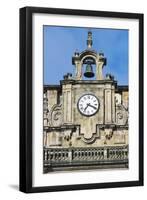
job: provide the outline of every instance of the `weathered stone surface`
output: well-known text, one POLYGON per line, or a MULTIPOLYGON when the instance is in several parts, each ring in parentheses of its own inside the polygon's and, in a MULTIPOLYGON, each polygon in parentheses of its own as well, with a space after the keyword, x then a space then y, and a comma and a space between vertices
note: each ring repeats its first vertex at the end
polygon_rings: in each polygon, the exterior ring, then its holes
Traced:
POLYGON ((104 160, 123 159, 128 167, 128 160, 128 110, 129 106, 128 92, 128 88, 123 86, 119 87, 113 76, 109 74, 104 79, 102 72, 103 67, 105 64, 105 59, 103 53, 97 53, 89 48, 81 53, 76 52, 73 58, 73 63, 75 66, 75 74, 73 78, 69 72, 64 78, 64 80, 60 81, 60 86, 49 87, 45 87, 44 96, 44 111, 43 115, 44 119, 44 133, 43 137, 44 147, 50 150, 45 150, 45 159, 47 159, 50 153, 51 158, 57 161, 61 160, 70 162, 77 159, 80 161, 85 159, 86 161, 100 159, 104 160), (93 94, 98 100, 99 105, 98 110, 93 116, 86 116, 79 112, 78 105, 79 100, 84 94, 93 94), (84 80, 82 72, 83 67, 82 65, 87 62, 86 59, 91 59, 91 62, 95 64, 96 68, 96 73, 95 80, 84 80), (52 153, 52 149, 59 152, 52 153))
POLYGON ((54 139, 53 135, 56 134, 55 138, 60 136, 60 146, 65 147, 71 146, 80 147, 92 146, 94 147, 106 145, 124 144, 128 144, 126 135, 128 134, 128 116, 128 110, 124 107, 123 103, 124 101, 128 108, 127 95, 129 94, 125 91, 125 97, 120 94, 115 93, 114 85, 113 81, 109 82, 105 80, 102 85, 98 80, 94 85, 92 81, 88 83, 85 81, 79 82, 77 81, 65 84, 62 87, 62 97, 61 95, 62 102, 59 104, 57 104, 57 91, 48 91, 47 94, 51 94, 51 96, 48 95, 48 99, 47 102, 49 102, 48 109, 50 107, 49 114, 44 116, 48 116, 48 125, 45 117, 44 118, 44 126, 53 127, 59 127, 58 134, 49 130, 48 134, 53 136, 48 136, 47 140, 54 140, 54 142, 52 141, 47 142, 49 148, 51 143, 52 144, 59 146, 59 142, 58 139, 54 139), (77 104, 79 99, 83 94, 94 94, 98 99, 99 103, 99 107, 98 111, 95 115, 88 117, 83 115, 79 112, 77 104), (66 126, 71 125, 76 126, 75 131, 69 129, 66 131, 66 126), (65 125, 65 130, 60 130, 60 126, 65 125), (121 130, 116 130, 115 126, 121 126, 121 130), (69 137, 66 136, 70 133, 69 137), (53 103, 53 105, 50 104, 53 103))

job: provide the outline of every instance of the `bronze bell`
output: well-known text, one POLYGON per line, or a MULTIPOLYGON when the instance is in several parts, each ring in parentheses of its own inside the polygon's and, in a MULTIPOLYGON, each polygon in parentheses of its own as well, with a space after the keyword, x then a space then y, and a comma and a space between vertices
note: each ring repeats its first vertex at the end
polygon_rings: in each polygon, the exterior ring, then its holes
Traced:
POLYGON ((91 64, 87 64, 85 73, 84 74, 85 77, 90 78, 94 77, 94 74, 93 69, 91 64))

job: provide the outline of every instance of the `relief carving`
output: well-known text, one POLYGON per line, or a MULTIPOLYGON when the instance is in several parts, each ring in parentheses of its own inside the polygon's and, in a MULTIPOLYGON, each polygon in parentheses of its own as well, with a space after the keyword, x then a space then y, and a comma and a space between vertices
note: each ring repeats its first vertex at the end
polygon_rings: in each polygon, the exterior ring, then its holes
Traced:
POLYGON ((122 104, 118 104, 117 106, 116 104, 116 124, 119 125, 128 125, 128 111, 122 104))
POLYGON ((113 130, 111 129, 105 129, 104 132, 105 137, 104 144, 107 144, 107 141, 111 139, 113 135, 113 130))
POLYGON ((51 109, 49 119, 50 117, 49 122, 50 120, 50 126, 57 127, 55 126, 60 126, 62 123, 62 115, 63 117, 62 112, 62 105, 54 105, 51 109))

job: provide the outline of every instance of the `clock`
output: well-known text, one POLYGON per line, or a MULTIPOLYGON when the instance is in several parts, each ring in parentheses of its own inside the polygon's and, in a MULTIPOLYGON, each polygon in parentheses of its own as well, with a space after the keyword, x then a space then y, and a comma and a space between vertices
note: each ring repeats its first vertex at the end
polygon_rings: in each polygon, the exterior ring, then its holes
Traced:
POLYGON ((85 94, 79 98, 77 106, 80 113, 85 116, 91 116, 97 113, 97 112, 99 108, 99 101, 97 97, 95 95, 91 94, 85 94))

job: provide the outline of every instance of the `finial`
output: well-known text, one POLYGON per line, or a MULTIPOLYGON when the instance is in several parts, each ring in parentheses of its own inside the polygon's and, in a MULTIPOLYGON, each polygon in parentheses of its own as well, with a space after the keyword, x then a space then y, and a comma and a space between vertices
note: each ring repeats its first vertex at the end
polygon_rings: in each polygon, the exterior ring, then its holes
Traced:
POLYGON ((88 31, 88 36, 87 43, 87 47, 90 48, 92 47, 92 42, 93 44, 92 37, 92 32, 90 31, 88 31))
POLYGON ((77 58, 79 55, 78 49, 76 49, 75 53, 74 53, 77 58))

